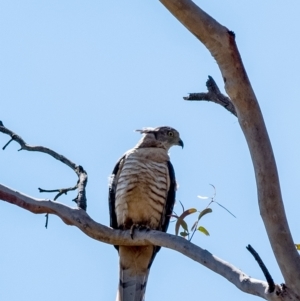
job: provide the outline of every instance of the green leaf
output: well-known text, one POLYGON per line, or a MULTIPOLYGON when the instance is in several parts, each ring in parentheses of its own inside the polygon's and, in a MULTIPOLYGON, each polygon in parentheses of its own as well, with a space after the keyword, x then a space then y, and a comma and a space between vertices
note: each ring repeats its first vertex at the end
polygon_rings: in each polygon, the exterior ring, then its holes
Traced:
POLYGON ((208 236, 210 235, 208 231, 202 226, 198 227, 197 231, 198 230, 208 236))
POLYGON ((196 210, 198 209, 192 208, 189 209, 183 212, 180 216, 180 218, 184 219, 185 217, 198 211, 196 210))
POLYGON ((188 232, 188 228, 187 223, 183 220, 181 220, 180 224, 185 231, 188 232))
POLYGON ((212 212, 212 209, 211 208, 207 208, 203 210, 202 210, 199 215, 198 218, 198 222, 201 218, 201 217, 205 216, 204 215, 212 212))
POLYGON ((183 212, 177 219, 177 221, 175 227, 175 235, 178 235, 180 226, 182 226, 184 230, 186 230, 188 233, 188 228, 186 222, 184 220, 185 217, 198 211, 194 208, 192 208, 183 212))
POLYGON ((179 217, 177 220, 175 227, 175 235, 178 235, 179 229, 181 225, 183 229, 188 232, 188 228, 187 224, 183 219, 179 217))
POLYGON ((296 249, 299 250, 300 250, 300 244, 295 244, 296 249))

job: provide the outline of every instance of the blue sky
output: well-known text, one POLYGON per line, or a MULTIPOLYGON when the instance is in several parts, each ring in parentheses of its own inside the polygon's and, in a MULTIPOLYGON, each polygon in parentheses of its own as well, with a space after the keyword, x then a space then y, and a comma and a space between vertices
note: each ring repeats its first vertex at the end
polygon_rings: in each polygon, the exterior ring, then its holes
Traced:
MULTIPOLYGON (((109 225, 107 200, 108 178, 117 160, 125 151, 134 146, 141 136, 133 130, 148 126, 170 125, 179 131, 185 144, 185 149, 173 148, 170 153, 179 184, 177 198, 187 207, 204 208, 208 202, 198 199, 197 195, 212 195, 211 183, 217 188, 217 200, 237 216, 236 220, 219 206, 212 206, 213 213, 204 217, 201 223, 210 233, 209 238, 199 233, 192 241, 236 266, 254 278, 263 279, 262 273, 245 247, 250 243, 262 257, 276 282, 283 282, 270 247, 258 209, 253 168, 245 140, 235 117, 217 105, 205 102, 186 102, 181 98, 191 92, 206 91, 205 83, 208 75, 212 76, 223 91, 222 79, 216 63, 201 43, 191 34, 157 1, 1 1, 0 6, 0 118, 6 126, 20 135, 30 144, 48 146, 86 168, 89 175, 87 194, 89 215, 97 221, 109 225)), ((300 207, 297 189, 300 172, 299 143, 299 97, 297 89, 299 80, 299 1, 227 1, 194 1, 221 23, 235 32, 237 43, 250 79, 261 106, 277 160, 286 210, 295 242, 300 243, 298 212, 300 207)), ((4 202, 0 202, 0 238, 1 242, 0 299, 12 301, 29 300, 114 300, 118 281, 118 255, 113 247, 90 239, 74 227, 67 226, 55 216, 50 217, 48 230, 44 229, 45 215, 35 215, 4 202)), ((146 293, 147 300, 191 300, 200 295, 202 300, 253 300, 255 296, 245 295, 224 279, 178 253, 163 248, 156 258, 151 270, 146 293)), ((39 195, 37 188, 56 188, 72 186, 77 180, 72 171, 62 164, 43 154, 17 152, 19 146, 14 143, 0 153, 0 182, 15 189, 36 197, 53 198, 50 194, 39 195)), ((75 194, 70 193, 58 200, 71 207, 75 194)), ((4 145, 10 138, 0 134, 0 146, 4 145)), ((174 224, 169 227, 169 233, 174 233, 174 224)), ((176 211, 181 212, 178 204, 176 211)))

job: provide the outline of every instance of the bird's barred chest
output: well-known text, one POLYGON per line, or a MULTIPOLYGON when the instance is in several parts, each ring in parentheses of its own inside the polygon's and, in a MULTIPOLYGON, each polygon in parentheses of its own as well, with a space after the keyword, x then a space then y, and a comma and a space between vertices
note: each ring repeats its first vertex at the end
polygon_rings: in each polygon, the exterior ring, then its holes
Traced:
POLYGON ((123 165, 116 181, 116 196, 115 209, 118 226, 122 226, 125 228, 130 228, 134 224, 144 225, 153 229, 158 229, 161 224, 161 219, 164 212, 167 195, 170 185, 169 174, 167 164, 168 155, 164 152, 151 154, 145 150, 140 151, 136 151, 127 155, 124 160, 123 165))

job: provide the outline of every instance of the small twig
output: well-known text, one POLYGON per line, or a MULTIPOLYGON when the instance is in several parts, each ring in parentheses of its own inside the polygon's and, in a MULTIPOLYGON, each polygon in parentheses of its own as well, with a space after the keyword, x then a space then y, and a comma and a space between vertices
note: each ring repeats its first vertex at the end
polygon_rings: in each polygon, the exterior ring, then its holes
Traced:
POLYGON ((219 203, 215 201, 212 201, 217 204, 224 209, 235 218, 237 217, 225 207, 219 203))
POLYGON ((234 106, 229 97, 226 96, 221 93, 216 83, 212 77, 208 75, 208 79, 206 83, 206 84, 208 91, 207 93, 189 93, 189 96, 185 97, 183 97, 184 100, 195 101, 202 101, 200 100, 207 101, 211 101, 216 103, 222 106, 234 115, 237 116, 237 114, 234 106))
MULTIPOLYGON (((77 184, 73 187, 69 188, 58 189, 52 190, 47 190, 39 188, 39 192, 58 192, 54 199, 55 200, 63 194, 65 194, 69 191, 73 190, 78 189, 78 193, 77 197, 73 200, 77 203, 78 208, 86 210, 87 206, 87 202, 86 197, 85 188, 87 184, 87 174, 81 165, 77 165, 64 156, 59 154, 51 149, 41 146, 33 146, 29 145, 19 136, 7 128, 3 124, 0 120, 0 132, 8 135, 12 138, 4 145, 3 150, 13 141, 15 141, 21 146, 20 150, 35 151, 45 153, 49 155, 70 167, 73 171, 77 174, 78 178, 77 184)), ((48 222, 48 217, 47 216, 46 227, 48 222)))
POLYGON ((59 192, 62 190, 60 189, 46 190, 47 189, 38 188, 39 192, 41 193, 46 192, 50 193, 55 192, 59 192))
POLYGON ((245 248, 253 255, 254 258, 257 262, 263 273, 265 277, 269 287, 268 291, 271 293, 273 293, 275 289, 275 285, 274 281, 265 265, 259 255, 253 248, 250 244, 245 248))
MULTIPOLYGON (((71 161, 62 155, 61 155, 50 149, 42 146, 31 146, 29 145, 19 136, 4 126, 0 126, 0 132, 1 132, 10 136, 11 136, 11 140, 15 141, 21 146, 21 150, 34 151, 45 153, 46 153, 51 156, 65 164, 71 168, 76 172, 76 164, 71 161)), ((11 141, 4 146, 6 147, 11 141)))
POLYGON ((58 192, 58 194, 54 197, 54 201, 58 199, 58 197, 59 197, 63 194, 67 194, 67 192, 72 191, 77 189, 77 183, 74 187, 59 189, 50 190, 46 190, 41 188, 38 188, 40 193, 46 192, 50 193, 54 192, 58 192))
POLYGON ((198 225, 199 221, 200 220, 197 220, 192 233, 190 238, 189 239, 190 243, 194 235, 197 230, 198 225))
POLYGON ((179 201, 179 202, 182 208, 183 213, 185 210, 184 206, 180 200, 179 201))
POLYGON ((13 138, 11 138, 3 147, 2 149, 5 150, 5 149, 13 140, 13 138))
POLYGON ((46 217, 45 228, 47 229, 48 226, 49 214, 48 212, 45 216, 46 217))

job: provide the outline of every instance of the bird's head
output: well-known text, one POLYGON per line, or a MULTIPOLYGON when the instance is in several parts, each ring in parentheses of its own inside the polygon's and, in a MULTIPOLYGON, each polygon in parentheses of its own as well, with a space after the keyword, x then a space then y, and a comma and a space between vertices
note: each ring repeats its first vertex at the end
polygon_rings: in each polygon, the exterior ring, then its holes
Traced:
POLYGON ((139 132, 143 134, 144 134, 143 137, 137 146, 138 147, 160 147, 169 150, 172 146, 177 145, 182 147, 183 149, 184 144, 180 137, 179 132, 173 128, 168 126, 163 126, 159 127, 153 128, 148 127, 141 130, 136 130, 139 132))

